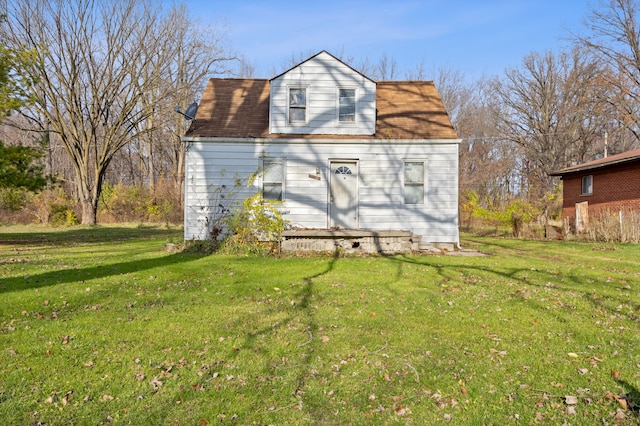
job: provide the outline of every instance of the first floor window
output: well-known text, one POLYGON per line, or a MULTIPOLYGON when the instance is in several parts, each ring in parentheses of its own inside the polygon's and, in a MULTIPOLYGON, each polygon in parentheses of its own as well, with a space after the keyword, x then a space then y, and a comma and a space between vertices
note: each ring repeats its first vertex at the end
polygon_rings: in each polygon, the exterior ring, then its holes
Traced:
POLYGON ((305 88, 289 88, 289 115, 288 119, 290 124, 305 123, 306 121, 306 92, 305 88))
POLYGON ((592 175, 582 176, 582 190, 581 195, 592 195, 593 193, 593 177, 592 175))
POLYGON ((404 200, 405 204, 424 204, 424 170, 425 172, 424 162, 420 161, 404 161, 404 200))
POLYGON ((263 198, 270 200, 281 201, 283 200, 284 178, 284 159, 280 158, 263 158, 263 198))

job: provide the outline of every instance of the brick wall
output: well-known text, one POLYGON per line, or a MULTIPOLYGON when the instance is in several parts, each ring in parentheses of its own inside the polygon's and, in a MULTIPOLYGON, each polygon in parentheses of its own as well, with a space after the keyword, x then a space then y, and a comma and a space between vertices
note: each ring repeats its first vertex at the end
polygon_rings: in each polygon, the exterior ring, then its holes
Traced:
POLYGON ((600 169, 595 169, 564 176, 563 181, 563 218, 573 226, 575 222, 575 203, 588 202, 589 216, 598 211, 607 210, 613 211, 622 210, 635 210, 640 211, 640 163, 628 163, 600 169), (593 175, 593 195, 581 195, 582 187, 582 176, 593 175))

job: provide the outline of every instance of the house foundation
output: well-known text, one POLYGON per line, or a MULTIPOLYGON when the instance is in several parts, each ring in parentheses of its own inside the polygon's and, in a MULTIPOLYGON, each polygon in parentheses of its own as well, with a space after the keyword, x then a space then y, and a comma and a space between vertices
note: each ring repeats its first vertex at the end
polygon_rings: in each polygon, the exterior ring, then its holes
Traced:
POLYGON ((432 246, 425 247, 420 242, 420 237, 415 236, 412 232, 399 230, 374 231, 356 230, 288 230, 281 233, 281 251, 286 252, 311 252, 342 251, 346 253, 374 253, 389 254, 408 253, 419 250, 427 250, 440 251, 432 246))

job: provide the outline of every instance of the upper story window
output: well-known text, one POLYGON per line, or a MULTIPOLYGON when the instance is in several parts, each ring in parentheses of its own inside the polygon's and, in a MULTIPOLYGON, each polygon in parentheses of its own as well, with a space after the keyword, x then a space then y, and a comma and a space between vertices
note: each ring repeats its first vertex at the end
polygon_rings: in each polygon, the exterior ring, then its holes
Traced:
POLYGON ((306 111, 307 107, 306 98, 306 88, 289 88, 289 113, 288 120, 289 124, 295 124, 306 123, 306 111))
POLYGON ((581 195, 592 195, 593 193, 593 177, 592 175, 582 176, 582 188, 581 195))
POLYGON ((347 89, 339 88, 339 123, 355 123, 356 109, 356 89, 347 89))

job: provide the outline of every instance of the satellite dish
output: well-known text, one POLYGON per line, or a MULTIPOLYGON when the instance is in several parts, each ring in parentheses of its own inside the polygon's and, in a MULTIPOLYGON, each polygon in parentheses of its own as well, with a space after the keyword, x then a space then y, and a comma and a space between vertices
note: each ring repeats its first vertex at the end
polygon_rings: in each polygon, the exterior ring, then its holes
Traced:
POLYGON ((185 112, 182 112, 180 107, 179 106, 175 107, 175 112, 176 112, 182 115, 188 120, 194 120, 195 118, 198 107, 198 102, 194 102, 188 106, 185 112))
POLYGON ((198 107, 198 103, 196 102, 194 102, 188 106, 186 110, 184 115, 190 120, 195 118, 198 107))

